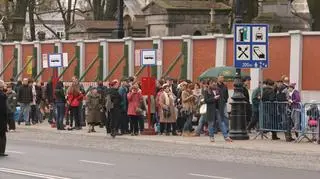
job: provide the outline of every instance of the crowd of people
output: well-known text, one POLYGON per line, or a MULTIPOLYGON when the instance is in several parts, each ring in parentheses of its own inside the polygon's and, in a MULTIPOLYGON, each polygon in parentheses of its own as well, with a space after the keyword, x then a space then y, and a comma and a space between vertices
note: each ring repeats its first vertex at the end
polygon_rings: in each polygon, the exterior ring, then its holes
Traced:
MULTIPOLYGON (((148 109, 150 107, 152 125, 158 134, 163 135, 199 136, 203 134, 208 135, 211 142, 214 142, 214 135, 220 130, 226 141, 231 142, 229 135, 229 118, 228 107, 229 94, 227 86, 224 81, 224 76, 220 74, 219 78, 205 80, 195 83, 188 80, 178 81, 168 77, 157 81, 157 88, 148 106, 147 96, 142 95, 140 84, 135 77, 131 77, 106 83, 99 81, 96 86, 85 90, 76 77, 72 78, 71 86, 65 86, 63 82, 59 80, 55 85, 51 80, 47 83, 35 82, 26 78, 21 81, 2 84, 1 90, 6 99, 6 113, 8 117, 6 122, 9 131, 16 131, 16 119, 18 124, 32 125, 40 123, 47 119, 50 124, 58 130, 81 130, 83 126, 88 125, 88 133, 95 132, 95 126, 106 127, 106 131, 113 137, 125 134, 138 135, 143 132, 148 109), (201 109, 204 104, 206 109, 201 109)), ((248 128, 248 132, 258 127, 260 103, 269 101, 288 102, 292 108, 290 119, 294 122, 285 121, 285 137, 288 142, 294 140, 291 134, 291 130, 298 129, 300 124, 300 110, 299 105, 301 101, 300 94, 295 88, 295 84, 290 84, 287 76, 276 82, 268 79, 261 83, 259 87, 253 91, 250 100, 249 91, 250 77, 245 77, 243 91, 247 104, 246 109, 248 128)), ((279 140, 276 131, 271 131, 273 140, 279 140)), ((0 132, 7 129, 2 127, 0 132)))

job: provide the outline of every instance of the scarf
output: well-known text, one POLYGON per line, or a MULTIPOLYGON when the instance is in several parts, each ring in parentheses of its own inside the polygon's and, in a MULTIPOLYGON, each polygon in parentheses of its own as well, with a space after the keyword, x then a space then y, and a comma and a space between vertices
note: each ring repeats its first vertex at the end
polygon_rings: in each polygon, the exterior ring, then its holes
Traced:
POLYGON ((165 101, 165 105, 169 106, 170 104, 170 98, 169 93, 164 92, 165 101))

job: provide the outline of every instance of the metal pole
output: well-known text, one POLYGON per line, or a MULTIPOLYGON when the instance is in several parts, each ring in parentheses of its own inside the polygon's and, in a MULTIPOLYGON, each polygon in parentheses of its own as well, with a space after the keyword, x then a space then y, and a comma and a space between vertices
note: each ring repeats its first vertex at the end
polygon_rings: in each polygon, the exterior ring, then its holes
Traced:
MULTIPOLYGON (((233 101, 231 104, 232 105, 231 112, 230 138, 234 140, 248 140, 249 138, 246 128, 246 123, 247 115, 246 113, 248 104, 245 101, 245 97, 243 93, 243 83, 241 77, 241 69, 237 68, 239 69, 236 69, 236 75, 234 83, 234 92, 232 97, 233 101)), ((236 0, 236 11, 235 24, 238 24, 243 22, 243 7, 244 7, 242 3, 246 4, 245 0, 236 0)), ((234 39, 236 38, 235 36, 234 39)))

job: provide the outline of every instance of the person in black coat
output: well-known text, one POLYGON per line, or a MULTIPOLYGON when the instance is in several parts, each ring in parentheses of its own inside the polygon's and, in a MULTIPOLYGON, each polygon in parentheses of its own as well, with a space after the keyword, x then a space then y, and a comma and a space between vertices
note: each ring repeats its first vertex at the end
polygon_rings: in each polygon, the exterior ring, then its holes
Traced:
POLYGON ((9 155, 5 154, 6 144, 6 136, 8 120, 7 115, 7 97, 4 92, 4 88, 5 84, 1 79, 0 82, 0 117, 1 115, 0 122, 0 157, 7 156, 9 155))
POLYGON ((122 100, 121 96, 118 91, 118 85, 119 87, 118 81, 114 80, 108 85, 110 85, 110 89, 108 91, 107 95, 109 95, 112 103, 112 107, 110 110, 110 119, 109 124, 110 122, 111 135, 113 138, 115 137, 118 131, 119 124, 119 120, 121 117, 121 100, 122 100))

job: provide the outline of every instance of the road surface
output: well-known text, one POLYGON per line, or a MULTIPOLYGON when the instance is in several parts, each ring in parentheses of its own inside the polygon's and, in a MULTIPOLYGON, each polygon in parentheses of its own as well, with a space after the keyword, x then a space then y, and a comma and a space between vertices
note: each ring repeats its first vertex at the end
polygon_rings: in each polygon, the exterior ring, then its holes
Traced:
MULTIPOLYGON (((320 171, 313 171, 266 166, 262 166, 258 164, 247 164, 232 162, 226 162, 213 159, 207 160, 187 157, 164 155, 162 156, 151 154, 141 146, 141 153, 120 150, 111 150, 94 147, 81 147, 81 143, 87 143, 87 141, 78 141, 79 145, 63 145, 38 142, 25 139, 21 140, 9 139, 7 150, 10 157, 4 158, 0 158, 0 178, 21 179, 39 178, 48 179, 165 179, 256 179, 271 179, 300 179, 304 178, 313 179, 319 179, 320 171)), ((115 147, 125 147, 119 143, 125 144, 126 140, 114 139, 108 139, 104 141, 115 147)), ((194 153, 191 155, 207 155, 202 153, 194 153)), ((129 140, 128 147, 130 150, 131 145, 129 140)), ((289 163, 300 161, 285 161, 289 163)), ((49 136, 47 140, 53 140, 49 136)), ((91 140, 89 137, 84 140, 91 140)), ((157 146, 163 144, 153 144, 157 146)), ((174 150, 169 147, 168 150, 174 150)), ((132 147, 133 151, 137 150, 132 147)), ((233 157, 231 153, 229 157, 233 157)), ((134 147, 139 148, 139 146, 134 147)))

